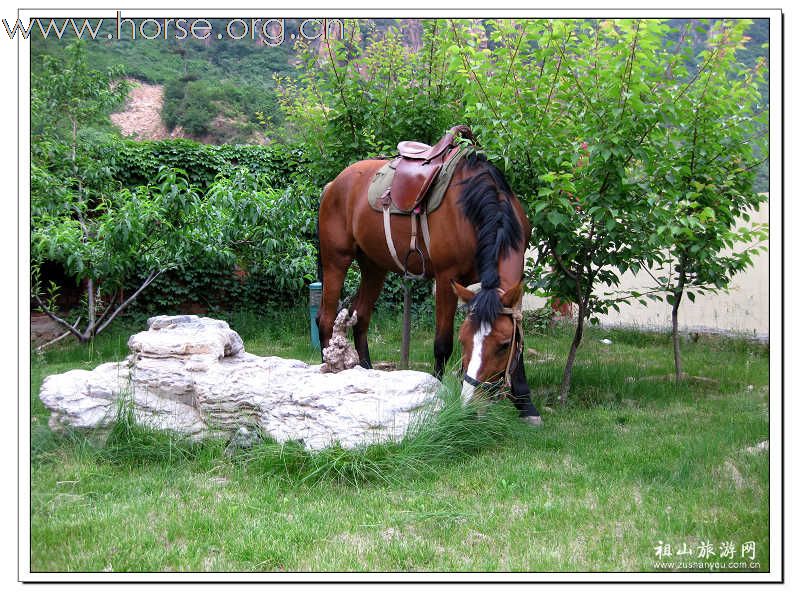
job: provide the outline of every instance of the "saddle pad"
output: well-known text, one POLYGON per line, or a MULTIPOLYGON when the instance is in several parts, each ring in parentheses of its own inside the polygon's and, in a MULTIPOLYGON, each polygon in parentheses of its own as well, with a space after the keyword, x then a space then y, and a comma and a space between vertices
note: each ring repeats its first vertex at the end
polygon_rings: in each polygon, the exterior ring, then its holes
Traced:
MULTIPOLYGON (((436 210, 440 205, 454 173, 455 168, 459 161, 473 147, 467 146, 461 148, 446 161, 423 200, 423 205, 427 207, 427 213, 429 214, 436 210)), ((381 198, 384 192, 391 186, 395 174, 394 159, 382 167, 375 173, 368 189, 368 200, 371 207, 379 212, 383 210, 381 198)), ((395 214, 410 214, 410 211, 404 211, 391 204, 390 213, 395 214)))

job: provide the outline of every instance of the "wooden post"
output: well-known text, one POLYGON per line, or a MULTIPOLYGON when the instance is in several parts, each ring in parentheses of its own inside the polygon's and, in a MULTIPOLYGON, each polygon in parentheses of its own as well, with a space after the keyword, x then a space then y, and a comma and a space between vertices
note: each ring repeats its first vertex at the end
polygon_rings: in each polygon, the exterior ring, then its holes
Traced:
POLYGON ((409 365, 410 334, 411 308, 411 287, 408 279, 404 279, 404 291, 403 314, 403 331, 400 366, 400 369, 408 369, 409 365))

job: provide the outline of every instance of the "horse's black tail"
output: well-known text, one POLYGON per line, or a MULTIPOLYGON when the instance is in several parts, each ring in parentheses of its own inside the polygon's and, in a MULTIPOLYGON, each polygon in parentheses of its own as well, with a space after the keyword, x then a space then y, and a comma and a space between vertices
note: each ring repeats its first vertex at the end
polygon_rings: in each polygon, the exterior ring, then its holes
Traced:
POLYGON ((319 213, 317 216, 315 237, 316 249, 316 253, 317 271, 316 280, 321 282, 323 274, 322 269, 322 265, 320 245, 319 230, 319 213))
MULTIPOLYGON (((317 281, 322 282, 323 274, 322 262, 321 257, 319 217, 319 207, 318 205, 317 215, 315 237, 317 256, 317 281)), ((322 199, 330 183, 328 183, 323 188, 319 204, 321 206, 322 199)))

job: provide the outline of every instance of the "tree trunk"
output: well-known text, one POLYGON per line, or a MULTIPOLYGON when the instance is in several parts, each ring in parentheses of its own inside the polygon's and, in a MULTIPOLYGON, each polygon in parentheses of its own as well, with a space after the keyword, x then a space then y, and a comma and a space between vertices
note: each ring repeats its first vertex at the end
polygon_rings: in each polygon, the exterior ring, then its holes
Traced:
POLYGON ((572 372, 575 358, 577 351, 582 339, 586 308, 585 303, 579 303, 578 306, 579 307, 576 328, 571 347, 568 356, 563 375, 559 396, 559 401, 562 406, 566 405, 567 399, 571 384, 572 372))
POLYGON ((678 325, 678 316, 679 308, 683 293, 682 285, 675 290, 674 301, 672 307, 672 335, 675 369, 675 380, 677 384, 683 378, 682 361, 678 325))
POLYGON ((96 323, 95 291, 93 278, 89 277, 87 283, 88 314, 88 325, 85 334, 88 338, 93 337, 96 323))
MULTIPOLYGON (((34 296, 39 306, 46 315, 72 333, 79 342, 87 343, 102 332, 121 312, 135 300, 140 293, 150 285, 153 281, 168 269, 164 269, 157 271, 152 271, 136 291, 122 302, 122 292, 119 293, 121 303, 109 314, 115 300, 116 294, 110 299, 110 303, 98 320, 96 313, 96 306, 93 300, 89 303, 89 318, 95 320, 93 324, 87 327, 83 333, 76 328, 79 321, 72 325, 51 311, 38 295, 34 296)), ((91 299, 95 291, 93 279, 89 279, 87 284, 91 299)))

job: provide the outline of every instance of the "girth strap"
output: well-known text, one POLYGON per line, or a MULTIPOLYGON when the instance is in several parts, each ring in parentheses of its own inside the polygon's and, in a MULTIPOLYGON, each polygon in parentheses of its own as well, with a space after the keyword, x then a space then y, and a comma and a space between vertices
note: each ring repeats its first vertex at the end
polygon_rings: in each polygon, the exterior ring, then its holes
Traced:
POLYGON ((399 259, 397 253, 392 237, 391 231, 390 212, 390 203, 384 203, 383 208, 383 221, 386 240, 389 251, 396 265, 402 270, 404 270, 404 266, 399 259))

